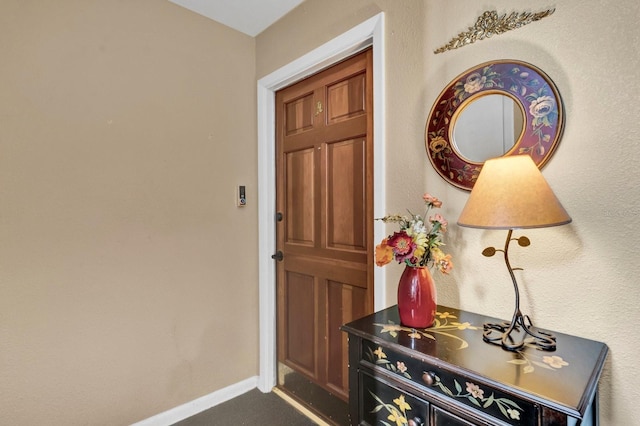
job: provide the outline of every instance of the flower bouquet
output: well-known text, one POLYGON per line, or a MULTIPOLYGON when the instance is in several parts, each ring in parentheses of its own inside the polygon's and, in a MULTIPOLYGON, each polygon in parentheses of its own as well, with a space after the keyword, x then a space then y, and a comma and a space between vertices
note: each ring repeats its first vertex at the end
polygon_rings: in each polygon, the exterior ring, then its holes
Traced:
POLYGON ((389 215, 379 219, 386 223, 390 222, 399 223, 400 230, 382 240, 380 244, 376 246, 375 253, 376 265, 383 266, 394 260, 412 267, 428 267, 435 266, 441 273, 448 274, 453 267, 450 254, 445 254, 440 247, 444 245, 442 238, 447 229, 448 221, 438 213, 428 218, 429 210, 433 209, 442 207, 442 202, 426 192, 423 197, 426 206, 426 210, 423 216, 409 212, 409 216, 389 215))
POLYGON ((434 322, 436 310, 436 288, 428 267, 435 266, 441 273, 448 274, 453 267, 450 254, 445 254, 440 247, 444 245, 442 238, 447 228, 448 222, 439 214, 428 217, 430 209, 441 207, 442 202, 426 192, 423 197, 426 206, 426 210, 423 216, 409 212, 409 216, 389 215, 377 220, 398 223, 400 230, 385 238, 375 249, 375 258, 377 266, 384 266, 393 260, 406 265, 398 286, 398 307, 401 323, 406 326, 416 328, 423 328, 430 327, 434 322))

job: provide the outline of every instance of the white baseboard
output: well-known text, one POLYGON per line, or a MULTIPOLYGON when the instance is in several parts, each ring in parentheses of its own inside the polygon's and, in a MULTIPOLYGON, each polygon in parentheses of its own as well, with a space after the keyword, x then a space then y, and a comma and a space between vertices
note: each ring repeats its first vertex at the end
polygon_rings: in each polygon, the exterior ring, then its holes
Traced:
POLYGON ((215 406, 245 393, 257 387, 258 381, 258 376, 254 376, 247 379, 186 403, 174 408, 133 424, 132 426, 168 426, 192 416, 215 406))

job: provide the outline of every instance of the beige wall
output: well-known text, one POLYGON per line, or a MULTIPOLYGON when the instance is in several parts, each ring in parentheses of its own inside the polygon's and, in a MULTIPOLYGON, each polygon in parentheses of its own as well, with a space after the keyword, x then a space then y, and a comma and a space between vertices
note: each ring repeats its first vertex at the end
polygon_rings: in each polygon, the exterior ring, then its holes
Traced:
MULTIPOLYGON (((544 173, 574 221, 570 226, 527 232, 533 246, 512 252, 513 261, 526 269, 520 276, 525 309, 538 325, 607 342, 612 349, 600 388, 604 425, 638 424, 633 413, 640 375, 635 367, 638 284, 639 172, 633 161, 639 157, 639 127, 634 106, 638 91, 639 10, 635 0, 618 1, 616 8, 574 0, 563 0, 554 15, 524 28, 436 56, 431 51, 471 24, 484 9, 532 10, 525 0, 498 0, 480 5, 473 0, 349 0, 309 0, 254 40, 165 1, 112 2, 77 0, 42 2, 3 0, 0 7, 0 253, 0 424, 126 424, 145 418, 257 374, 257 209, 255 81, 381 11, 386 12, 387 205, 389 213, 417 205, 426 189, 444 200, 444 214, 453 224, 468 195, 442 181, 428 164, 422 139, 426 115, 442 87, 467 67, 492 59, 510 58, 528 61, 545 70, 558 85, 567 109, 565 137, 544 173), (235 184, 247 184, 250 205, 238 210, 233 200, 235 184)), ((448 242, 457 262, 454 274, 438 281, 440 303, 508 318, 514 300, 502 262, 480 256, 483 247, 503 243, 504 233, 461 229, 452 224, 448 242)), ((388 304, 392 304, 399 267, 388 267, 388 304)))
MULTIPOLYGON (((634 405, 640 397, 640 376, 635 361, 640 332, 636 326, 638 315, 640 261, 637 235, 640 227, 640 171, 634 164, 640 156, 637 106, 640 30, 637 25, 640 9, 636 0, 628 0, 607 6, 607 2, 558 1, 556 13, 538 23, 437 56, 431 52, 474 23, 483 10, 496 9, 500 12, 531 11, 531 1, 495 0, 483 4, 470 0, 386 0, 309 0, 257 37, 257 76, 262 77, 381 11, 386 15, 386 183, 388 213, 419 207, 421 193, 428 191, 444 200, 444 214, 451 223, 447 249, 453 253, 456 269, 449 278, 437 277, 440 303, 507 318, 513 310, 513 291, 504 263, 497 258, 486 259, 480 253, 485 246, 504 244, 505 232, 463 229, 453 225, 469 194, 446 184, 431 167, 425 153, 423 134, 426 117, 441 89, 453 78, 475 64, 495 59, 518 59, 537 65, 554 79, 564 100, 567 116, 564 137, 555 155, 542 171, 574 221, 570 226, 526 231, 533 243, 529 248, 512 250, 512 264, 526 268, 519 276, 524 309, 539 326, 606 342, 611 350, 601 384, 602 425, 639 425, 634 405)), ((392 303, 400 268, 387 266, 388 304, 392 303)))
POLYGON ((0 425, 124 425, 141 420, 257 374, 257 162, 255 144, 255 40, 166 1, 39 1, 5 0, 0 3, 0 334, 0 425), (250 204, 241 210, 235 206, 234 186, 246 184, 250 204))

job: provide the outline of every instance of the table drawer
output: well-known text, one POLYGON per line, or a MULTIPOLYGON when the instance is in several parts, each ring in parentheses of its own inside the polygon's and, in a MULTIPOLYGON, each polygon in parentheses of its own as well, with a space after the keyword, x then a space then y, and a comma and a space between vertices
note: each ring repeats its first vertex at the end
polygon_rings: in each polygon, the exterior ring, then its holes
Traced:
POLYGON ((538 425, 538 408, 535 404, 499 390, 478 378, 471 379, 424 358, 413 357, 393 351, 389 347, 362 339, 362 358, 361 363, 375 372, 379 372, 392 379, 419 387, 427 397, 431 395, 441 400, 451 400, 464 405, 477 412, 482 416, 492 416, 502 424, 533 426, 538 425))

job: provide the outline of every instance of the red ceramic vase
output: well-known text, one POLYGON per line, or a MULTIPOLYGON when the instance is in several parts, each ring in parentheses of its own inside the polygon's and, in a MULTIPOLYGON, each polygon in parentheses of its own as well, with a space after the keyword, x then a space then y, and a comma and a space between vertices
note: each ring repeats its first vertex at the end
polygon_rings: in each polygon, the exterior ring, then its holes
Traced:
POLYGON ((400 278, 398 289, 398 307, 401 324, 408 327, 417 328, 426 328, 431 326, 434 321, 436 310, 436 290, 434 281, 428 267, 415 267, 407 266, 400 278))

